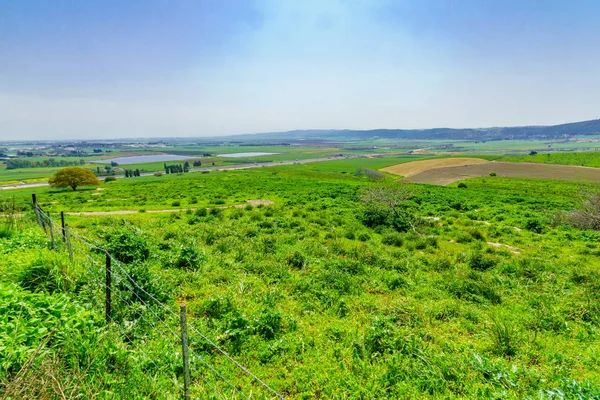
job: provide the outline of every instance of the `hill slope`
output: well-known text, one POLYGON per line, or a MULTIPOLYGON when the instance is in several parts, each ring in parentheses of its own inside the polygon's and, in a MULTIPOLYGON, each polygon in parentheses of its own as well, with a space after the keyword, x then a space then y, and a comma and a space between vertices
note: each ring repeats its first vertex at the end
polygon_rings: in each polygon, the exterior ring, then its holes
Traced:
MULTIPOLYGON (((285 132, 277 132, 253 134, 252 137, 256 139, 325 139, 348 138, 367 139, 376 138, 457 140, 496 140, 519 139, 549 139, 560 138, 565 136, 588 135, 600 134, 600 119, 549 126, 496 127, 486 128, 462 128, 458 129, 450 128, 415 129, 384 129, 362 130, 296 130, 285 132)), ((251 135, 241 135, 235 137, 247 139, 251 135)))

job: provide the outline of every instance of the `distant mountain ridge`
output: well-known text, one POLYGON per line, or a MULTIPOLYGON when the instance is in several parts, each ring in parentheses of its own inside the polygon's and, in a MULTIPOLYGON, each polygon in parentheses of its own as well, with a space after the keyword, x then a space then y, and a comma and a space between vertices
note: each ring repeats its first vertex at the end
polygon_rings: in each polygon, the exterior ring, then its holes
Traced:
POLYGON ((591 120, 550 126, 493 127, 489 128, 457 128, 405 129, 341 130, 296 130, 284 132, 275 132, 240 135, 234 136, 247 139, 250 135, 257 140, 274 139, 330 139, 353 138, 362 139, 379 138, 402 139, 427 139, 450 140, 497 140, 520 139, 555 139, 570 136, 589 135, 600 134, 600 119, 591 120))

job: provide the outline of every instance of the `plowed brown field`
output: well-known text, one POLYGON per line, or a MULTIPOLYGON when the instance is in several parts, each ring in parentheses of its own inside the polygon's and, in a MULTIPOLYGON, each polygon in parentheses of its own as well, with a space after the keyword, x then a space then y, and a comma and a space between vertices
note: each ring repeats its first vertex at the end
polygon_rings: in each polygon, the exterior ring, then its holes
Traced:
POLYGON ((493 172, 498 176, 505 177, 533 178, 581 181, 589 181, 600 182, 600 168, 583 167, 560 165, 533 163, 486 162, 475 165, 455 166, 428 169, 404 178, 403 181, 418 183, 441 185, 447 185, 454 182, 469 178, 487 176, 493 172))
POLYGON ((486 163, 489 161, 478 158, 441 158, 439 159, 433 159, 409 162, 388 167, 381 169, 382 171, 401 176, 408 177, 431 169, 473 165, 486 163))

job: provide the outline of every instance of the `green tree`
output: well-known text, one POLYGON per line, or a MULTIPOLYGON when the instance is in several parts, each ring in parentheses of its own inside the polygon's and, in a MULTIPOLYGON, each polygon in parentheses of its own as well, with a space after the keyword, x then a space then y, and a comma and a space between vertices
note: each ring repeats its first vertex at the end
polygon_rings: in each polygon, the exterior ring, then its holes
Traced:
POLYGON ((78 167, 68 167, 58 170, 49 180, 50 186, 60 188, 70 187, 74 192, 78 186, 91 185, 100 185, 100 182, 92 171, 78 167))

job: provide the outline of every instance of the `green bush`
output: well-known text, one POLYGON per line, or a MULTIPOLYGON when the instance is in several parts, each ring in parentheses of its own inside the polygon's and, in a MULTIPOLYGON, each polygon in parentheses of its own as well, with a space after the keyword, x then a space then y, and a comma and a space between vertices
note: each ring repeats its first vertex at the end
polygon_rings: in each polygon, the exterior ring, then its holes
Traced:
POLYGON ((296 250, 291 254, 287 257, 287 262, 291 267, 296 269, 300 269, 304 267, 306 263, 306 259, 304 255, 300 252, 296 250))
POLYGON ((388 223, 388 215, 387 211, 381 208, 375 207, 367 207, 360 216, 360 220, 362 224, 370 228, 373 228, 379 226, 386 226, 388 223))
POLYGON ((216 296, 210 298, 206 300, 201 304, 200 309, 203 315, 207 318, 211 318, 220 319, 224 317, 228 314, 233 311, 233 305, 230 297, 216 296))
POLYGON ((191 245, 182 245, 170 252, 163 265, 188 270, 196 270, 207 262, 207 258, 204 252, 195 247, 192 243, 191 245))
POLYGON ((467 263, 471 269, 479 271, 485 271, 494 267, 497 263, 497 259, 490 255, 485 254, 479 251, 475 251, 470 253, 467 263))
POLYGON ((56 272, 52 266, 42 258, 38 258, 37 260, 25 267, 19 275, 17 280, 20 286, 23 288, 33 292, 45 292, 52 293, 58 289, 58 278, 56 272))
POLYGON ((148 259, 150 254, 149 247, 145 239, 138 232, 134 232, 130 230, 124 230, 126 231, 117 232, 109 235, 107 239, 106 248, 112 256, 119 261, 125 263, 142 262, 148 259))
POLYGON ((109 182, 113 182, 117 180, 117 178, 113 176, 107 176, 104 180, 105 183, 109 182))
POLYGON ((169 292, 162 281, 151 273, 148 265, 143 263, 128 264, 124 267, 126 274, 124 278, 118 281, 117 287, 121 292, 120 297, 127 298, 132 302, 147 304, 154 304, 154 299, 165 303, 169 298, 169 292))
POLYGON ((399 247, 403 245, 404 240, 401 234, 396 232, 392 232, 387 234, 382 237, 382 243, 388 245, 399 247))
POLYGON ((460 188, 467 188, 467 186, 464 182, 460 182, 457 187, 460 188))
POLYGON ((537 219, 528 219, 525 224, 525 229, 526 229, 532 232, 540 234, 543 232, 544 227, 542 223, 542 222, 537 219))
POLYGON ((371 237, 368 233, 364 232, 358 235, 358 240, 364 242, 370 241, 371 237))
POLYGON ((258 317, 254 320, 253 327, 257 333, 265 339, 270 340, 275 338, 282 331, 283 327, 283 318, 280 312, 276 310, 268 309, 263 309, 260 313, 258 317))

